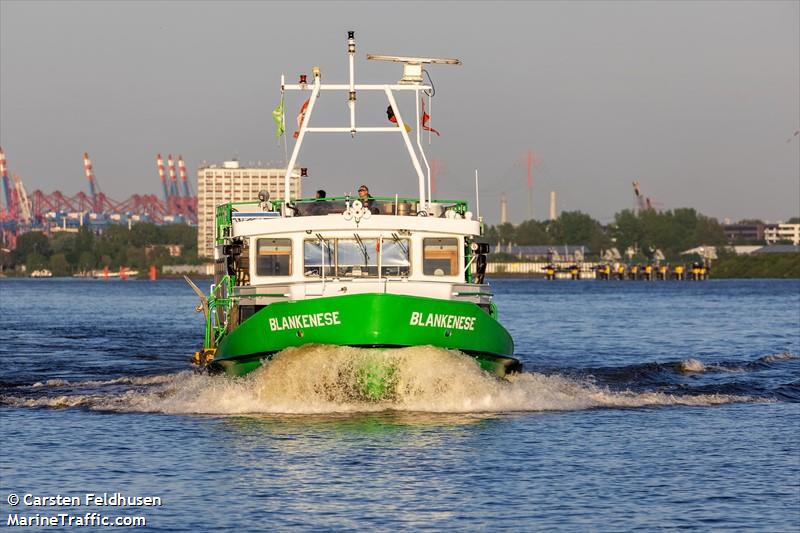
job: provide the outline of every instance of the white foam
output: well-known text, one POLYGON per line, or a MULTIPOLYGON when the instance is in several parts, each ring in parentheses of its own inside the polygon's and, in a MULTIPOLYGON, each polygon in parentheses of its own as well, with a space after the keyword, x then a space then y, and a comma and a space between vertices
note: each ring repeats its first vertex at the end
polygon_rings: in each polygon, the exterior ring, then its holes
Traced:
POLYGON ((30 386, 32 388, 57 387, 60 386, 65 386, 70 383, 66 380, 60 379, 51 379, 44 382, 37 382, 30 386))
POLYGON ((29 386, 31 388, 52 388, 75 387, 85 387, 94 386, 98 387, 123 384, 138 385, 145 385, 161 383, 173 379, 174 374, 163 374, 161 375, 137 376, 128 376, 107 380, 96 380, 72 381, 61 379, 52 379, 41 382, 37 382, 29 386))
MULTIPOLYGON (((618 392, 558 375, 524 373, 501 379, 482 371, 473 359, 458 352, 430 347, 378 350, 323 346, 306 346, 285 350, 257 370, 242 378, 204 375, 186 371, 175 374, 137 378, 120 378, 134 386, 124 392, 94 391, 90 394, 63 395, 52 397, 5 399, 10 404, 37 407, 85 407, 98 410, 223 415, 250 414, 314 414, 383 411, 446 413, 471 413, 570 410, 610 407, 637 407, 667 405, 705 406, 752 400, 748 397, 725 395, 674 395, 657 392, 618 392), (369 401, 361 393, 359 369, 371 361, 391 365, 394 369, 389 393, 384 401, 369 401)), ((122 381, 97 382, 101 386, 122 381)), ((83 388, 90 382, 76 382, 83 388)))
POLYGON ((684 373, 698 373, 705 372, 707 369, 706 365, 703 362, 693 358, 688 359, 683 361, 679 364, 679 370, 684 373))
POLYGON ((765 356, 760 359, 762 362, 769 363, 780 361, 792 360, 798 357, 789 352, 784 352, 775 354, 765 356))

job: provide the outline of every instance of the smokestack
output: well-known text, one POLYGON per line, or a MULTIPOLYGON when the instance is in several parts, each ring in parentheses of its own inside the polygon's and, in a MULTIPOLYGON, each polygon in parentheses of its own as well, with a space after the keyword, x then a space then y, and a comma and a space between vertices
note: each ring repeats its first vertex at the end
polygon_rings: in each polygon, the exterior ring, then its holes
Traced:
POLYGON ((551 190, 550 194, 550 198, 549 217, 551 221, 557 219, 556 208, 556 192, 551 190))
POLYGON ((90 192, 92 200, 92 211, 98 213, 101 211, 98 199, 97 188, 93 172, 93 167, 88 152, 84 152, 84 162, 85 174, 89 182, 90 192))
POLYGON ((88 152, 84 152, 84 160, 85 174, 89 182, 92 183, 93 181, 93 171, 91 161, 89 157, 88 152))
POLYGON ((507 214, 508 207, 508 203, 507 198, 505 193, 501 194, 500 217, 500 224, 504 224, 508 222, 508 212, 507 214))

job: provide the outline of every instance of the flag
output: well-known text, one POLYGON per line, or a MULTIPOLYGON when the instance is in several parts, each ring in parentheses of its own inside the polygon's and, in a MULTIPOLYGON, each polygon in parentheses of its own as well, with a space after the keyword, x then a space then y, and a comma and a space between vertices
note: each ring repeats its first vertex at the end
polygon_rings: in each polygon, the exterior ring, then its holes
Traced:
MULTIPOLYGON (((390 104, 387 108, 387 117, 390 122, 397 124, 397 120, 391 105, 390 104)), ((413 130, 412 129, 408 124, 404 124, 406 132, 410 132, 413 130)))
POLYGON ((293 136, 296 140, 299 136, 299 131, 304 121, 306 111, 310 102, 310 99, 305 101, 300 110, 297 117, 297 124, 298 130, 294 132, 293 136))
POLYGON ((274 121, 276 125, 276 138, 280 138, 280 136, 284 134, 285 130, 284 113, 284 99, 282 95, 281 99, 280 104, 273 110, 272 115, 274 121))
POLYGON ((430 119, 430 115, 425 111, 425 105, 424 98, 421 98, 422 106, 422 113, 421 126, 424 131, 429 131, 433 133, 438 136, 440 136, 440 134, 437 130, 432 128, 427 125, 430 119))

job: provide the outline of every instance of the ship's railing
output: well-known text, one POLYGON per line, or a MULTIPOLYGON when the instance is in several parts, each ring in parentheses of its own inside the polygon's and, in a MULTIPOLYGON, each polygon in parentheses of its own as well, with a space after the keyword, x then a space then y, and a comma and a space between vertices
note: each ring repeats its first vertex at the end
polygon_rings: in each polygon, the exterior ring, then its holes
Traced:
POLYGON ((225 274, 212 286, 208 299, 208 311, 204 343, 206 348, 215 348, 226 331, 231 311, 234 301, 234 288, 236 280, 234 275, 225 274))
MULTIPOLYGON (((418 216, 418 199, 394 197, 371 197, 365 201, 361 200, 357 197, 334 197, 321 199, 300 199, 287 204, 288 209, 292 210, 294 216, 306 216, 341 213, 356 201, 361 202, 363 207, 369 208, 373 214, 406 216, 418 216)), ((467 203, 463 201, 451 200, 439 200, 431 203, 431 216, 443 216, 448 209, 462 215, 467 211, 467 203)), ((274 209, 280 210, 284 203, 281 199, 273 203, 274 209)))
MULTIPOLYGON (((215 236, 216 244, 224 244, 226 238, 230 236, 233 213, 264 213, 279 217, 284 210, 284 200, 279 199, 265 202, 253 201, 230 202, 218 205, 216 209, 216 229, 215 236)), ((357 201, 361 202, 358 197, 343 196, 338 197, 299 199, 286 204, 285 210, 291 211, 293 216, 311 216, 343 213, 357 201)), ((419 199, 395 197, 372 197, 361 205, 375 214, 397 216, 418 216, 419 199)), ((468 203, 460 200, 436 200, 431 202, 426 216, 443 217, 449 210, 463 217, 468 212, 468 203)))

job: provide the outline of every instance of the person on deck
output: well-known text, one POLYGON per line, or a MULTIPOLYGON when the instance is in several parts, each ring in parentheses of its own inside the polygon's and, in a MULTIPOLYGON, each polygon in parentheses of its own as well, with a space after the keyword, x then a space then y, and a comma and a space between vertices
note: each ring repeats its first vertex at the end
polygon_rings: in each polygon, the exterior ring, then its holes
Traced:
POLYGON ((371 195, 367 186, 363 184, 359 186, 358 193, 359 197, 357 198, 361 201, 365 208, 369 209, 373 213, 378 213, 377 209, 374 205, 374 199, 371 195))
POLYGON ((328 214, 330 207, 327 201, 327 195, 325 190, 320 189, 316 191, 315 198, 315 202, 308 206, 308 215, 319 215, 328 214))

